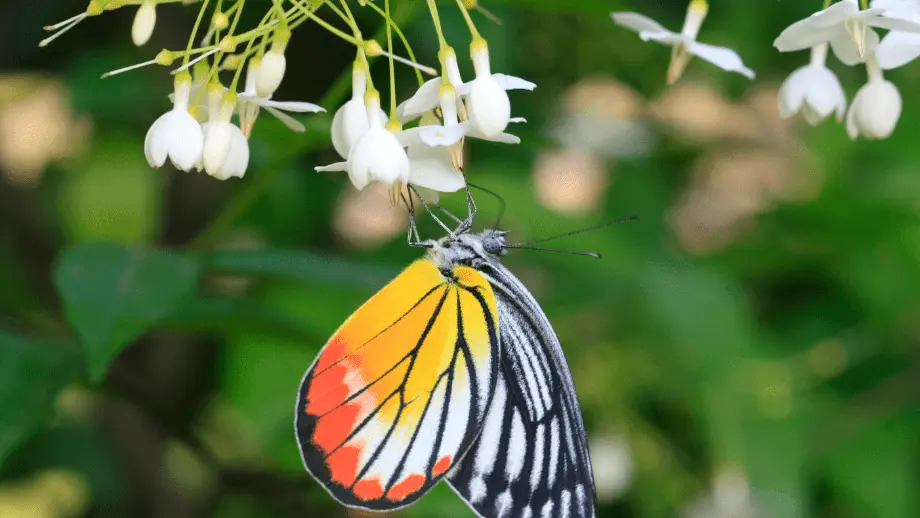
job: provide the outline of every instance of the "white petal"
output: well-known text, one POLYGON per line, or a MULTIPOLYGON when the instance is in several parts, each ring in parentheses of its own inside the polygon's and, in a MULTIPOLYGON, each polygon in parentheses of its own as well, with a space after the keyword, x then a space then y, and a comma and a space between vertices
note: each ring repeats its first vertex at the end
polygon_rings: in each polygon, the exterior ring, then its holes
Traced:
POLYGON ((619 25, 637 32, 647 31, 648 32, 669 32, 666 28, 654 20, 642 14, 631 12, 612 12, 611 16, 614 22, 619 25))
POLYGON ((920 35, 902 32, 892 31, 887 34, 881 41, 876 50, 876 57, 878 65, 884 70, 893 69, 905 65, 920 56, 920 35))
POLYGON ((750 79, 754 80, 755 74, 751 69, 744 66, 741 58, 734 50, 727 48, 697 42, 693 42, 686 47, 688 52, 717 66, 725 70, 739 73, 750 79))
POLYGON ((168 113, 158 118, 150 127, 145 137, 144 148, 146 158, 150 167, 158 168, 164 165, 168 155, 169 141, 166 135, 163 134, 159 128, 163 119, 168 113))
POLYGON ((421 131, 429 126, 418 126, 420 127, 409 128, 401 131, 396 134, 397 139, 403 147, 410 147, 424 145, 420 136, 421 131))
POLYGON ((899 17, 888 16, 887 11, 885 16, 872 16, 866 18, 865 23, 870 26, 880 28, 897 31, 913 33, 920 33, 920 24, 916 21, 899 17))
POLYGON ((234 177, 242 178, 248 166, 249 158, 250 154, 248 142, 243 133, 237 126, 231 124, 231 144, 227 158, 222 166, 215 173, 208 173, 213 177, 221 180, 225 180, 234 177))
POLYGON ((802 108, 809 83, 811 68, 809 65, 798 69, 791 74, 787 78, 783 83, 778 94, 778 106, 781 117, 786 118, 796 115, 802 108))
POLYGON ((654 41, 666 45, 675 45, 679 43, 688 43, 694 41, 680 34, 668 32, 655 32, 643 31, 638 34, 643 41, 654 41))
POLYGON ((204 136, 200 124, 187 111, 174 111, 168 128, 170 140, 169 149, 169 158, 175 167, 183 171, 190 171, 202 158, 204 136))
POLYGON ((844 21, 860 10, 858 4, 852 0, 844 0, 833 4, 828 8, 814 14, 807 18, 794 23, 785 29, 774 42, 774 47, 781 52, 802 50, 830 40, 837 28, 842 29, 844 21))
POLYGON ((527 121, 525 118, 521 117, 513 117, 509 119, 510 124, 511 123, 526 123, 527 121))
POLYGON ((347 162, 342 162, 335 163, 325 166, 318 166, 313 169, 318 172, 334 172, 347 171, 347 162))
POLYGON ((835 55, 840 61, 846 65, 851 66, 865 62, 865 56, 876 48, 879 42, 879 38, 876 32, 867 28, 864 41, 864 55, 860 56, 855 40, 851 34, 841 27, 833 35, 829 41, 832 49, 835 55))
POLYGON ((289 115, 271 106, 264 106, 266 111, 277 118, 288 128, 296 132, 304 132, 306 129, 302 123, 289 115))
MULTIPOLYGON (((275 101, 268 99, 260 99, 259 104, 264 107, 270 107, 285 111, 297 113, 310 113, 325 112, 326 110, 320 106, 308 102, 288 101, 275 101)), ((242 98, 242 94, 238 97, 242 98)))
POLYGON ((810 76, 808 87, 805 93, 806 102, 811 109, 823 119, 836 110, 838 121, 842 119, 846 109, 846 95, 841 84, 835 74, 829 69, 822 67, 814 67, 810 76))
POLYGON ((382 128, 378 127, 369 129, 354 146, 349 155, 348 162, 348 173, 353 183, 358 189, 362 189, 371 181, 379 181, 387 185, 391 185, 398 181, 407 182, 409 174, 409 162, 405 150, 393 134, 382 128))
POLYGON ((460 124, 464 127, 467 136, 478 139, 501 143, 512 144, 519 144, 521 141, 519 137, 507 133, 503 133, 493 136, 488 136, 483 133, 470 121, 466 121, 460 124))
POLYGON ((455 169, 449 151, 442 147, 430 147, 423 145, 409 147, 407 155, 410 161, 410 172, 409 183, 436 191, 445 192, 454 192, 464 187, 466 182, 463 174, 455 169))
POLYGON ((506 92, 491 76, 477 77, 472 83, 467 105, 469 111, 470 119, 477 128, 484 136, 495 136, 501 134, 508 125, 510 118, 510 101, 506 92))
POLYGON ((397 109, 397 115, 400 121, 404 123, 410 121, 435 108, 439 103, 439 91, 442 79, 438 77, 426 81, 416 92, 412 97, 399 105, 397 109))
POLYGON ((860 89, 854 98, 846 117, 846 128, 848 136, 852 140, 857 140, 859 133, 859 129, 856 123, 856 105, 862 101, 862 94, 864 90, 860 89))
POLYGON ((429 146, 450 146, 457 143, 465 136, 466 132, 465 126, 458 124, 448 126, 424 126, 419 133, 419 137, 423 143, 429 146))
POLYGON ((202 161, 205 170, 208 174, 213 175, 219 174, 221 168, 228 157, 233 137, 232 129, 233 125, 229 122, 219 121, 214 121, 209 125, 207 133, 204 136, 204 141, 202 161))
POLYGON ((536 88, 536 84, 517 77, 504 74, 496 73, 491 76, 498 82, 500 86, 506 90, 516 90, 520 89, 527 90, 532 90, 536 88))

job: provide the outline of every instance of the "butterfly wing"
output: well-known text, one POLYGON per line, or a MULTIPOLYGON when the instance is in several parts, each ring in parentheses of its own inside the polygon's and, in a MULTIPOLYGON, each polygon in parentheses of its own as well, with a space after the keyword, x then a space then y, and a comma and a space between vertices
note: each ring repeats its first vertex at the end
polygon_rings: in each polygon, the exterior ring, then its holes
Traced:
POLYGON ((362 306, 336 331, 305 375, 300 388, 294 428, 306 469, 338 500, 348 506, 377 510, 395 509, 414 502, 440 480, 454 466, 472 444, 481 426, 497 381, 499 343, 496 331, 497 313, 493 291, 484 277, 472 268, 454 267, 452 280, 447 282, 433 262, 419 259, 362 306))
POLYGON ((573 382, 558 340, 547 318, 530 293, 510 271, 498 264, 479 268, 493 287, 499 314, 500 339, 502 343, 498 383, 482 432, 459 465, 449 475, 447 481, 482 517, 556 517, 587 518, 596 516, 595 489, 583 421, 573 382))

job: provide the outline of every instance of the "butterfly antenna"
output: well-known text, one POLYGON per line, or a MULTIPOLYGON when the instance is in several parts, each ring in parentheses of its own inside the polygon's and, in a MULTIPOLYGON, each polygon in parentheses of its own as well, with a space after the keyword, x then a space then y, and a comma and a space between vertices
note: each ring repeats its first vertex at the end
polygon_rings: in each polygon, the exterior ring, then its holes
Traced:
MULTIPOLYGON (((530 245, 542 243, 566 237, 604 229, 616 224, 628 221, 634 221, 640 219, 636 216, 631 216, 627 217, 621 218, 596 226, 569 232, 549 237, 527 242, 519 243, 512 247, 519 247, 522 245, 530 245)), ((510 249, 512 246, 508 246, 510 249)))
POLYGON ((475 9, 481 13, 485 17, 497 25, 502 25, 502 20, 496 15, 487 9, 483 7, 477 3, 475 9))
POLYGON ((503 197, 497 193, 493 191, 478 185, 467 182, 467 186, 477 189, 490 195, 494 197, 498 200, 499 204, 499 209, 498 214, 495 225, 492 228, 497 231, 504 215, 507 203, 503 197))
POLYGON ((510 249, 521 249, 528 250, 545 251, 562 253, 581 256, 591 257, 599 260, 601 257, 600 253, 585 251, 578 251, 559 249, 542 247, 538 247, 515 245, 507 245, 503 248, 510 249))

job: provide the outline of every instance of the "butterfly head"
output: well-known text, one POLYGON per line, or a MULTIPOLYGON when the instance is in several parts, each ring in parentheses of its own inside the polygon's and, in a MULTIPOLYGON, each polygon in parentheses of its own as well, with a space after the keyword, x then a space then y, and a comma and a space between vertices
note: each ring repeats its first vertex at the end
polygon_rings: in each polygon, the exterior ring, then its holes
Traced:
POLYGON ((498 261, 507 251, 506 231, 488 230, 480 233, 472 234, 467 233, 454 236, 450 236, 428 243, 431 245, 428 256, 441 267, 448 269, 456 265, 464 265, 477 266, 484 263, 490 263, 498 261))

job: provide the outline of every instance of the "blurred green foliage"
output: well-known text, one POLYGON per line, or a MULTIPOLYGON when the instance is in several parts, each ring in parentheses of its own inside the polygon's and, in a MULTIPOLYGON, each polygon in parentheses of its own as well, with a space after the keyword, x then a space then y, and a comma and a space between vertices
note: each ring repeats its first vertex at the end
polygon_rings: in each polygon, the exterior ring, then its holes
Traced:
MULTIPOLYGON (((517 238, 541 237, 634 213, 641 221, 570 238, 564 247, 601 252, 603 261, 533 251, 511 254, 506 261, 534 291, 558 331, 572 369, 591 438, 615 437, 626 445, 627 456, 594 459, 627 479, 612 498, 601 498, 601 516, 664 518, 702 508, 694 516, 913 518, 920 516, 920 170, 920 99, 912 95, 920 68, 915 64, 888 74, 904 94, 904 115, 890 140, 849 142, 841 125, 784 127, 763 137, 694 137, 654 120, 655 143, 648 154, 600 162, 611 185, 603 190, 599 208, 583 216, 564 215, 540 204, 532 172, 543 151, 557 147, 546 130, 562 111, 560 98, 584 78, 613 77, 652 100, 668 94, 663 80, 669 52, 613 25, 607 14, 614 9, 636 9, 677 30, 684 14, 683 2, 572 0, 496 0, 482 3, 503 20, 502 26, 480 22, 493 54, 493 68, 534 80, 537 91, 513 94, 514 113, 528 119, 518 148, 474 142, 468 161, 471 180, 503 195, 509 208, 502 224, 517 238), (812 194, 760 206, 724 246, 701 252, 687 245, 674 209, 699 181, 699 165, 711 154, 777 150, 791 161, 792 178, 819 178, 812 194)), ((370 248, 349 247, 332 226, 343 195, 352 189, 343 176, 316 175, 312 167, 332 161, 327 116, 310 117, 307 135, 292 134, 268 117, 261 118, 252 139, 252 158, 246 179, 222 183, 200 175, 148 170, 141 153, 145 128, 166 107, 171 78, 161 70, 147 69, 101 81, 101 72, 149 58, 150 49, 182 44, 194 12, 177 5, 163 6, 153 42, 140 51, 129 44, 130 8, 89 20, 47 49, 36 49, 42 26, 83 9, 79 1, 31 3, 15 0, 0 7, 1 102, 18 99, 9 78, 30 73, 64 85, 76 116, 91 119, 91 135, 77 154, 49 162, 32 185, 12 181, 10 164, 0 164, 0 397, 0 516, 27 516, 22 510, 51 509, 45 516, 331 516, 345 513, 302 469, 291 428, 296 386, 325 340, 356 307, 419 254, 398 235, 370 248), (82 482, 41 476, 62 469, 82 482)), ((770 45, 782 28, 818 8, 820 2, 713 2, 700 39, 733 47, 758 74, 757 83, 693 62, 684 81, 704 84, 731 106, 751 106, 750 91, 778 82, 808 59, 804 53, 780 55, 770 45)), ((288 75, 276 98, 319 101, 331 112, 347 92, 352 50, 321 30, 295 32, 288 75)), ((422 62, 435 62, 433 28, 417 2, 393 2, 422 62)), ((472 516, 450 489, 439 487, 400 516, 472 516)), ((459 16, 445 0, 444 30, 462 57, 468 36, 459 16)), ((834 65, 851 97, 865 72, 834 65)), ((490 226, 497 204, 482 195, 480 227, 490 226)), ((360 24, 379 31, 379 18, 363 11, 360 24)), ((400 94, 411 92, 411 74, 402 70, 400 94)), ((435 238, 439 230, 428 222, 422 229, 435 238)), ((751 124, 766 124, 748 109, 751 124)))

